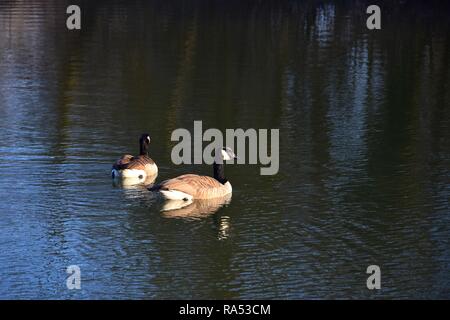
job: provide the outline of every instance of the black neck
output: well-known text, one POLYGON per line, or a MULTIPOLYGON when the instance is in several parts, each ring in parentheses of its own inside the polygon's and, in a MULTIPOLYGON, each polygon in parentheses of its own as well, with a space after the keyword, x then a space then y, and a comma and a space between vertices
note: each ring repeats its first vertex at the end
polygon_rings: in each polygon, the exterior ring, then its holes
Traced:
POLYGON ((225 184, 227 181, 224 174, 224 164, 217 164, 215 161, 213 165, 214 173, 214 178, 220 182, 220 183, 225 184))
POLYGON ((147 155, 148 157, 148 147, 145 143, 141 143, 140 146, 140 155, 147 155))

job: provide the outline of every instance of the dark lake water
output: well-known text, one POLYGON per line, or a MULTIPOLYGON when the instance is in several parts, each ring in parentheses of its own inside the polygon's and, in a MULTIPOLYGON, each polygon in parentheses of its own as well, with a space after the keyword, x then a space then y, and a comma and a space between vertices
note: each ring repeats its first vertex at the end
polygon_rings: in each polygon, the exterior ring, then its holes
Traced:
POLYGON ((0 10, 0 298, 80 299, 255 298, 450 298, 450 78, 450 52, 449 11, 446 3, 382 1, 382 30, 370 31, 366 28, 366 3, 355 1, 244 2, 233 1, 175 2, 91 1, 1 1, 0 10), (208 165, 173 165, 169 154, 176 143, 169 140, 175 128, 193 128, 193 120, 202 120, 204 128, 278 128, 280 132, 280 172, 273 176, 260 176, 260 165, 228 165, 225 171, 234 188, 231 202, 210 214, 173 214, 161 211, 161 203, 143 187, 114 186, 109 175, 112 163, 123 153, 137 153, 139 134, 149 132, 152 137, 150 154, 160 167, 158 181, 188 172, 212 174, 208 165), (66 30, 66 6, 77 2, 82 8, 82 31, 66 30), (381 291, 366 289, 366 267, 373 264, 381 267, 381 291), (81 290, 67 290, 67 266, 78 265, 81 269, 81 290))

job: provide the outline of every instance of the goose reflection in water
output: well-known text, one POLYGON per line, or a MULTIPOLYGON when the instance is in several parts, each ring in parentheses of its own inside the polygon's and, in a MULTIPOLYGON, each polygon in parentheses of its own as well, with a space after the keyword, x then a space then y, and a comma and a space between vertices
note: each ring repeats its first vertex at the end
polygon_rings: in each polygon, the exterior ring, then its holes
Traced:
POLYGON ((161 210, 164 217, 169 218, 186 218, 197 219, 204 218, 211 215, 216 212, 222 207, 230 203, 231 201, 231 193, 224 196, 210 199, 193 199, 185 201, 186 200, 169 200, 165 201, 161 210))
MULTIPOLYGON (((231 194, 229 194, 224 196, 210 199, 200 199, 184 201, 182 200, 171 200, 165 201, 161 210, 163 217, 168 218, 173 218, 197 220, 211 216, 224 206, 229 204, 231 201, 231 194)), ((218 229, 217 240, 224 240, 228 238, 230 233, 230 217, 225 215, 218 217, 214 216, 214 223, 218 229)))

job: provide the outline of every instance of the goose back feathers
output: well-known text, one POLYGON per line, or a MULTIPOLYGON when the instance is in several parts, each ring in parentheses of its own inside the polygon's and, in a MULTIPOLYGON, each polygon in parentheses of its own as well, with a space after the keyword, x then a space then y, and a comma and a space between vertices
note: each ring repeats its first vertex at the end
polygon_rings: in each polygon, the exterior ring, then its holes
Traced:
POLYGON ((222 197, 232 192, 231 184, 227 182, 223 184, 214 178, 207 176, 203 176, 192 174, 186 174, 175 178, 164 181, 158 185, 150 189, 152 191, 159 191, 168 199, 178 200, 185 199, 183 200, 200 199, 208 199, 222 197))

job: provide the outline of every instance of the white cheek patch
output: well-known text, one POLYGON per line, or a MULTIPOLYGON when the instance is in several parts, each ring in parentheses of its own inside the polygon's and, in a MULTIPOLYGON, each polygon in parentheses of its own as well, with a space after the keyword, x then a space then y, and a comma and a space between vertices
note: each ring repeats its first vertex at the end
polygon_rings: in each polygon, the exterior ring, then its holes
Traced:
POLYGON ((225 150, 221 150, 223 160, 231 160, 230 156, 228 154, 225 150))

